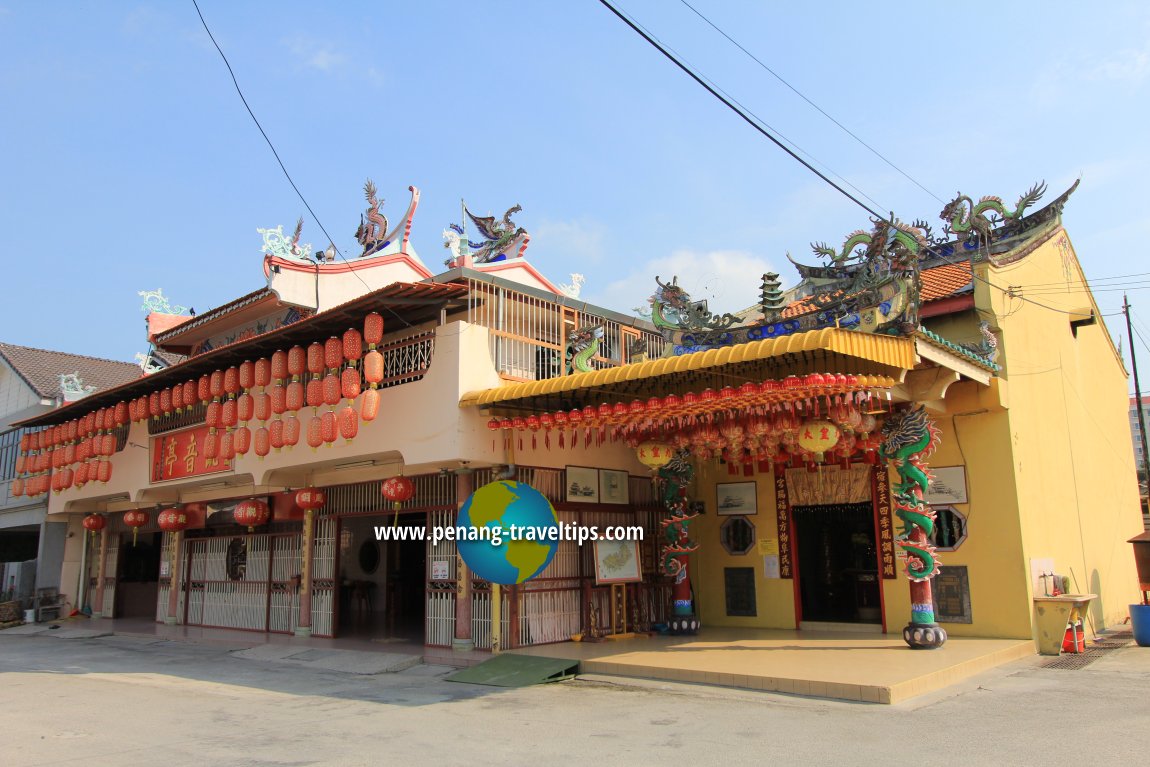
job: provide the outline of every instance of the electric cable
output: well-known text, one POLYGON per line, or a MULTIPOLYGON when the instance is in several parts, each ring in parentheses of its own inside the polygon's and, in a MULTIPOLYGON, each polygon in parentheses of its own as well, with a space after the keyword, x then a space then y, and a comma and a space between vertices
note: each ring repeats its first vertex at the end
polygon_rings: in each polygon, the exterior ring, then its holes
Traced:
POLYGON ((686 0, 679 1, 713 29, 738 48, 761 67, 812 107, 880 159, 937 201, 945 205, 946 201, 927 188, 858 136, 814 102, 709 19, 686 0))

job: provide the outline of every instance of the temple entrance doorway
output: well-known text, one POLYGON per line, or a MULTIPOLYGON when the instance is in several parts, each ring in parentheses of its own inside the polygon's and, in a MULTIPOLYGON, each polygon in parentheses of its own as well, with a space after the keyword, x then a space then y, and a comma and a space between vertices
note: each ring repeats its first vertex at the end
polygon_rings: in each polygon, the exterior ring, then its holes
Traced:
POLYGON ((881 624, 882 618, 874 513, 870 500, 863 502, 795 506, 792 510, 796 542, 801 613, 803 628, 817 628, 817 623, 881 624))

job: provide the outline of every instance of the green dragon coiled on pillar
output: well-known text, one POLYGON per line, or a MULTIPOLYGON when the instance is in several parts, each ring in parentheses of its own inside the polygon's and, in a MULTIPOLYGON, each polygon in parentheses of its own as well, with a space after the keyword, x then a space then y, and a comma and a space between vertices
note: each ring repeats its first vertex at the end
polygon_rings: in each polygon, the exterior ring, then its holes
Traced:
POLYGON ((661 502, 669 515, 660 522, 663 532, 663 543, 660 550, 661 569, 667 575, 676 576, 683 567, 682 556, 695 551, 700 547, 689 537, 689 523, 699 514, 692 512, 686 489, 693 477, 694 470, 691 464, 689 451, 681 450, 675 454, 671 461, 657 471, 661 482, 661 502))
POLYGON ((936 547, 928 542, 935 528, 936 513, 924 502, 931 476, 923 461, 931 455, 940 441, 940 434, 937 428, 927 417, 924 406, 898 411, 888 418, 883 426, 880 453, 898 472, 900 480, 892 489, 895 512, 904 526, 896 540, 906 557, 908 578, 917 582, 931 579, 939 572, 939 563, 935 555, 936 547), (921 530, 923 534, 913 535, 916 529, 921 530))

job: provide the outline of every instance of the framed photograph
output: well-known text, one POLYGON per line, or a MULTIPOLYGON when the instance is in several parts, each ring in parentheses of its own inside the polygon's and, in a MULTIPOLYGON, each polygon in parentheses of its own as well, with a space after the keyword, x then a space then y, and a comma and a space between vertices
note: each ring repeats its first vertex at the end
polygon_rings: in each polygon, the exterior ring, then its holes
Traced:
POLYGON ((599 471, 594 468, 575 466, 566 466, 566 490, 565 497, 567 502, 594 503, 600 503, 599 488, 599 471))
POLYGON ((926 501, 929 505, 952 504, 964 504, 968 503, 965 466, 935 467, 931 466, 930 471, 934 476, 930 483, 926 501))
POLYGON ((593 542, 594 548, 595 574, 597 585, 620 583, 638 582, 642 581, 642 573, 639 542, 635 540, 618 541, 597 540, 593 542))
POLYGON ((603 469, 599 473, 599 502, 606 504, 629 504, 629 472, 603 469))
POLYGON ((716 509, 718 515, 753 515, 757 513, 756 482, 741 482, 739 483, 717 484, 716 509))

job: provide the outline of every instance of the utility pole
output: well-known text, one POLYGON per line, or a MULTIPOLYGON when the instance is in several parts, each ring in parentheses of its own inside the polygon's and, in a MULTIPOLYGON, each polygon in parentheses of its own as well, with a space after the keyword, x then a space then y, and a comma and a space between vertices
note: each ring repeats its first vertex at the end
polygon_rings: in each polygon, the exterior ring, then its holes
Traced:
POLYGON ((1143 470, 1149 484, 1150 482, 1150 455, 1147 448, 1147 436, 1145 419, 1143 411, 1143 405, 1136 359, 1136 351, 1133 343, 1130 310, 1127 296, 1124 292, 1124 301, 1123 310, 1126 322, 1130 347, 1131 363, 1135 389, 1137 414, 1143 453, 1143 470))

